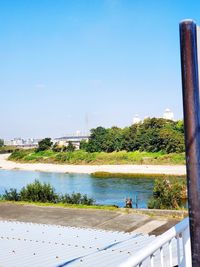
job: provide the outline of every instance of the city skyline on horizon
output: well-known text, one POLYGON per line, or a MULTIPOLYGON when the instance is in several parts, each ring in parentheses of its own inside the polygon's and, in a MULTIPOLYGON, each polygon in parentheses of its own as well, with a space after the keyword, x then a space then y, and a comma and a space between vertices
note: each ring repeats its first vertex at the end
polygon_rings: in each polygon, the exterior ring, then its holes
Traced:
POLYGON ((0 96, 2 100, 0 111, 3 115, 1 122, 0 138, 10 139, 16 136, 32 137, 59 136, 64 135, 69 128, 72 133, 78 130, 90 129, 101 125, 105 127, 117 126, 124 127, 130 124, 135 113, 139 114, 142 119, 147 116, 158 117, 167 106, 176 114, 176 119, 182 119, 182 98, 179 35, 179 22, 185 18, 198 18, 199 2, 194 0, 191 5, 185 0, 179 2, 169 1, 162 3, 155 0, 150 1, 144 0, 138 1, 106 0, 80 1, 82 0, 68 1, 60 0, 56 2, 52 0, 28 2, 24 0, 9 0, 0 2, 0 26, 1 32, 0 55, 1 60, 0 71, 0 96))
MULTIPOLYGON (((141 122, 146 119, 155 117, 156 118, 163 118, 165 117, 165 113, 168 108, 166 108, 160 116, 148 116, 140 117, 138 113, 135 113, 130 122, 130 124, 124 125, 123 126, 117 125, 103 126, 105 125, 97 125, 88 129, 89 130, 83 129, 84 130, 77 129, 74 131, 66 131, 61 134, 57 136, 46 135, 42 136, 28 136, 24 135, 20 136, 12 136, 9 138, 2 138, 7 141, 12 140, 13 140, 16 138, 28 140, 26 139, 41 139, 46 137, 55 138, 63 136, 79 136, 89 135, 91 129, 100 126, 107 128, 116 127, 114 126, 122 128, 127 127, 133 124, 134 124, 134 120, 135 116, 137 116, 141 122)), ((174 115, 173 111, 169 109, 172 113, 174 117, 173 120, 178 121, 178 120, 182 120, 182 118, 177 118, 174 115)))

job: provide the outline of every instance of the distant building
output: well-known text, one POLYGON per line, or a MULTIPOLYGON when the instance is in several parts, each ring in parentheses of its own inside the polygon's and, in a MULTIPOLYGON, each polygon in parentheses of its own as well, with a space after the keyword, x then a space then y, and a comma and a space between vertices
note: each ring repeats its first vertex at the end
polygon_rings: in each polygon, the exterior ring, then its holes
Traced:
POLYGON ((59 147, 60 146, 67 146, 69 143, 70 142, 74 145, 76 149, 79 149, 80 147, 80 142, 82 141, 86 141, 86 143, 89 139, 89 135, 76 135, 72 136, 68 136, 57 138, 56 138, 52 140, 54 144, 57 143, 59 147))
POLYGON ((164 111, 163 116, 163 118, 169 120, 174 120, 174 113, 168 108, 164 111))
POLYGON ((19 138, 15 138, 11 140, 5 140, 4 143, 6 146, 13 146, 21 148, 29 148, 36 147, 38 146, 38 142, 42 139, 36 139, 32 138, 26 139, 19 138))
POLYGON ((76 132, 76 136, 81 136, 81 133, 78 129, 76 132))
POLYGON ((137 124, 141 122, 142 121, 139 117, 137 113, 133 118, 133 124, 137 124))

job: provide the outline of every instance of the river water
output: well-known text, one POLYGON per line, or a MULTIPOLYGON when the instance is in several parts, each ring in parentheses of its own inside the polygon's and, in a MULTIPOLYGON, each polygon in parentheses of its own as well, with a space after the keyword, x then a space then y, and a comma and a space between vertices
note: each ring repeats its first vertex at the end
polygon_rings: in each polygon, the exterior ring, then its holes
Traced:
POLYGON ((148 200, 152 196, 154 180, 149 178, 145 179, 132 178, 94 178, 87 174, 72 174, 54 173, 38 172, 24 171, 14 170, 10 171, 4 170, 0 170, 0 194, 4 193, 5 189, 15 188, 18 190, 37 179, 42 182, 46 182, 51 184, 55 189, 57 193, 68 193, 79 192, 95 199, 97 204, 112 205, 117 205, 120 207, 124 207, 126 197, 131 197, 133 200, 133 208, 137 204, 139 208, 146 208, 148 200))

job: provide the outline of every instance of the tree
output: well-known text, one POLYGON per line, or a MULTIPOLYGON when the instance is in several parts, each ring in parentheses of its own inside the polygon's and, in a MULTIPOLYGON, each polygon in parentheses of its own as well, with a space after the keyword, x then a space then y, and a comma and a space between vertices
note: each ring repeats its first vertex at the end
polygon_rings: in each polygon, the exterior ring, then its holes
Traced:
POLYGON ((85 150, 87 150, 88 143, 89 142, 85 140, 81 140, 80 143, 80 149, 85 150))
POLYGON ((151 152, 156 152, 160 150, 159 145, 160 147, 160 139, 159 132, 161 128, 165 125, 165 120, 163 119, 152 118, 148 118, 144 120, 144 122, 137 125, 130 126, 134 129, 134 135, 135 136, 130 139, 134 140, 134 145, 132 150, 137 150, 151 152), (135 130, 133 127, 135 126, 135 130))
POLYGON ((110 129, 108 129, 108 141, 110 141, 106 143, 107 147, 107 152, 117 151, 121 151, 123 148, 123 131, 122 129, 115 126, 110 129))
POLYGON ((2 139, 0 139, 0 147, 4 146, 4 140, 2 139))
POLYGON ((76 148, 75 147, 72 143, 73 142, 69 141, 67 147, 66 145, 66 150, 67 152, 71 152, 75 151, 76 148))
POLYGON ((176 122, 176 128, 174 128, 184 134, 184 127, 183 120, 180 120, 176 122))
POLYGON ((124 128, 122 132, 122 150, 130 151, 134 151, 139 149, 139 145, 137 141, 137 134, 139 125, 137 124, 135 124, 129 127, 124 128))
POLYGON ((53 143, 51 142, 51 138, 46 138, 42 139, 38 144, 38 148, 37 146, 36 152, 43 151, 47 150, 51 148, 53 143))
POLYGON ((91 130, 91 135, 88 142, 81 142, 81 148, 89 152, 109 152, 126 150, 127 151, 135 151, 137 150, 151 152, 157 152, 162 151, 166 153, 179 153, 184 152, 185 147, 184 144, 184 136, 183 121, 179 121, 175 122, 171 120, 167 120, 162 118, 147 118, 142 122, 123 129, 116 127, 108 128, 98 127, 91 130))
POLYGON ((170 120, 166 120, 161 118, 148 118, 138 127, 137 136, 137 141, 139 145, 139 150, 143 151, 154 152, 162 151, 167 153, 182 152, 184 151, 184 136, 182 130, 182 125, 183 125, 180 120, 180 122, 175 122, 170 120))
POLYGON ((98 127, 96 128, 91 130, 91 134, 88 143, 87 150, 85 151, 90 152, 99 152, 106 151, 106 146, 107 148, 106 142, 108 139, 108 130, 102 127, 98 127))
POLYGON ((161 143, 160 150, 164 151, 167 153, 179 153, 184 151, 185 147, 184 141, 184 137, 182 133, 179 131, 178 131, 171 129, 163 128, 160 132, 161 143))

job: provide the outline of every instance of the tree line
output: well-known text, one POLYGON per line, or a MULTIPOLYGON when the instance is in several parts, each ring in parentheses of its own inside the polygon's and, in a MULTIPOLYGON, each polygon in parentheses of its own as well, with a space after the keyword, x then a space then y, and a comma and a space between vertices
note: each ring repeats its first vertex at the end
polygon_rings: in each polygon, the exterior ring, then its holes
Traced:
POLYGON ((132 151, 140 151, 155 152, 162 151, 165 153, 179 153, 184 152, 185 148, 184 139, 184 128, 182 120, 176 121, 167 120, 162 118, 147 118, 142 123, 134 124, 129 127, 122 128, 116 127, 109 128, 99 127, 91 130, 91 134, 89 138, 88 142, 82 141, 80 148, 89 152, 105 152, 122 151, 124 150, 129 152, 132 151))
MULTIPOLYGON (((185 151, 184 136, 184 128, 182 120, 176 121, 168 120, 161 118, 147 118, 142 122, 134 124, 129 127, 121 128, 117 127, 105 128, 100 126, 90 130, 91 133, 88 141, 81 141, 80 145, 80 149, 84 150, 91 153, 96 152, 104 152, 125 151, 129 152, 136 151, 157 152, 170 153, 180 153, 185 151)), ((46 150, 51 149, 55 152, 72 152, 76 149, 72 142, 68 142, 67 146, 60 147, 58 143, 53 144, 50 138, 45 138, 38 143, 38 146, 35 151, 37 152, 46 150)), ((0 139, 0 147, 3 146, 3 140, 0 139)))

